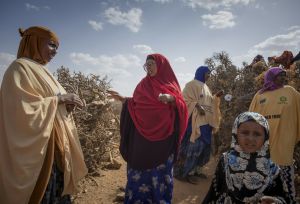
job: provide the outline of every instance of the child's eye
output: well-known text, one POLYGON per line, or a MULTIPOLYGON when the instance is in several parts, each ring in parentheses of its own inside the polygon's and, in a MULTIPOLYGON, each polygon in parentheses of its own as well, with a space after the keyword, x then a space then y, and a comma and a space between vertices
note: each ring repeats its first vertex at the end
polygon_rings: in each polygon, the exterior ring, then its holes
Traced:
POLYGON ((254 132, 254 136, 257 137, 259 137, 264 136, 262 134, 258 132, 254 132))

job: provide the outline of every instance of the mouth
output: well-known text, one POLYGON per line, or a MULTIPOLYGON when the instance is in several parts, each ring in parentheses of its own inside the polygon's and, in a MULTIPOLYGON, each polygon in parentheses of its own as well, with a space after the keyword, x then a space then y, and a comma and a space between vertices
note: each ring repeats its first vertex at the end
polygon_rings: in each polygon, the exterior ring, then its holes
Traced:
POLYGON ((53 59, 55 56, 55 54, 50 54, 49 58, 50 56, 50 59, 53 59))

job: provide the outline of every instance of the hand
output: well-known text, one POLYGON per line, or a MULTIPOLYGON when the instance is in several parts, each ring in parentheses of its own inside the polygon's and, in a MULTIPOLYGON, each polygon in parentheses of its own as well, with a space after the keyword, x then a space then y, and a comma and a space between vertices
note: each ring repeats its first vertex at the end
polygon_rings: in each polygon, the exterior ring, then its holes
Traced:
MULTIPOLYGON (((76 107, 76 105, 72 104, 66 104, 66 109, 68 113, 70 113, 74 111, 76 107)), ((86 103, 84 99, 82 99, 83 105, 84 108, 86 105, 86 103)))
POLYGON ((205 115, 205 111, 201 105, 197 104, 196 104, 195 108, 196 107, 199 114, 203 116, 205 115))
POLYGON ((109 93, 108 98, 112 98, 116 100, 121 101, 123 104, 125 102, 126 98, 127 97, 121 96, 118 92, 111 90, 107 90, 108 95, 109 93))
POLYGON ((260 200, 261 202, 259 203, 266 204, 271 204, 275 203, 275 201, 274 197, 268 196, 263 196, 260 200))
POLYGON ((172 95, 168 94, 159 94, 158 100, 166 104, 169 103, 173 102, 174 101, 174 97, 172 95))
POLYGON ((66 109, 69 114, 70 112, 71 114, 72 110, 73 112, 76 106, 73 104, 66 104, 66 109))
POLYGON ((216 97, 220 97, 224 94, 224 90, 219 90, 216 94, 215 93, 216 97))
POLYGON ((84 102, 79 98, 79 96, 73 93, 66 93, 68 94, 63 94, 58 96, 58 103, 61 104, 63 103, 67 105, 74 105, 74 109, 76 105, 77 106, 79 106, 77 107, 82 108, 84 106, 84 102))

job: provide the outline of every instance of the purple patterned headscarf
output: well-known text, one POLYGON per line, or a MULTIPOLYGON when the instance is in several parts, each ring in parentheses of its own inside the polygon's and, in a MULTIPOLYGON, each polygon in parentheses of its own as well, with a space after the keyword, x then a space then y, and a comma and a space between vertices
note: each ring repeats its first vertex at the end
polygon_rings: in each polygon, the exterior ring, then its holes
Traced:
POLYGON ((280 88, 284 86, 282 85, 278 85, 274 83, 275 78, 282 72, 285 72, 282 68, 278 67, 271 67, 265 74, 264 79, 264 83, 262 88, 259 93, 261 94, 267 91, 275 90, 280 88))

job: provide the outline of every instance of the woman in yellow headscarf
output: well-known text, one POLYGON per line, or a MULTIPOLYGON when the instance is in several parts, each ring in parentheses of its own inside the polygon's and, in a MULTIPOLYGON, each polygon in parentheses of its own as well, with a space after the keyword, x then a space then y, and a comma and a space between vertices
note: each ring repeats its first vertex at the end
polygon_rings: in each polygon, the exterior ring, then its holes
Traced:
POLYGON ((66 93, 64 89, 48 70, 45 66, 56 54, 59 43, 57 36, 53 32, 46 28, 42 27, 30 27, 24 31, 20 29, 19 31, 22 38, 19 47, 17 58, 8 68, 5 73, 3 78, 0 93, 0 201, 6 204, 15 203, 21 204, 24 203, 71 203, 70 195, 76 191, 78 180, 85 176, 87 171, 72 115, 70 113, 75 106, 83 106, 82 100, 75 94, 66 93))

